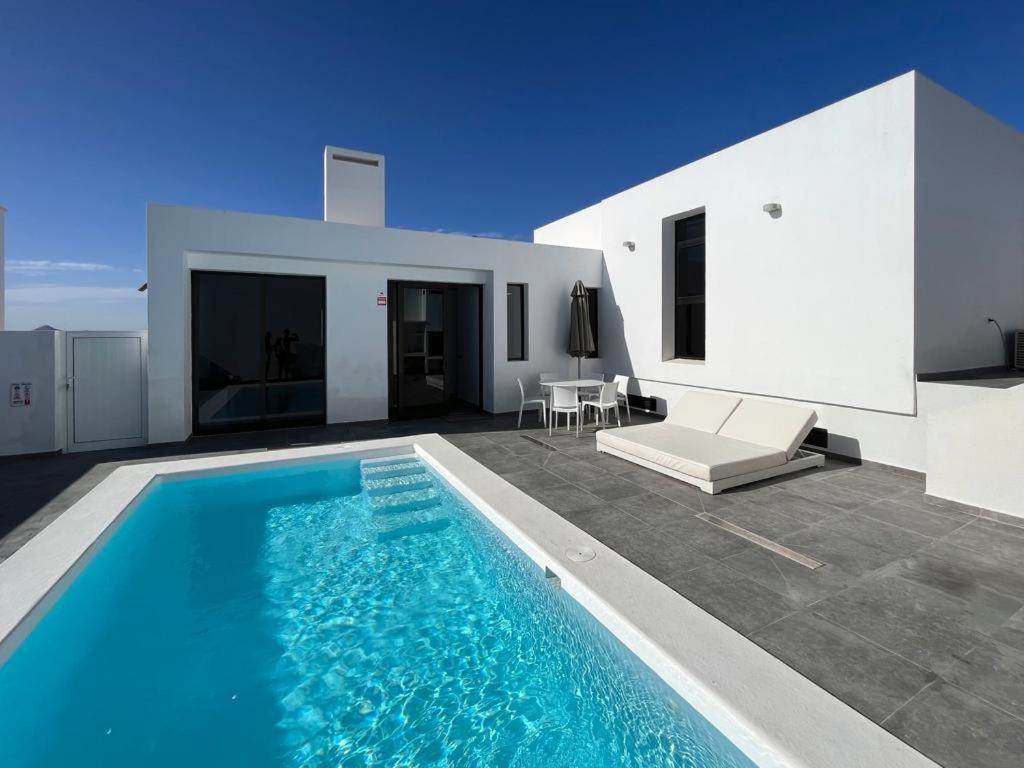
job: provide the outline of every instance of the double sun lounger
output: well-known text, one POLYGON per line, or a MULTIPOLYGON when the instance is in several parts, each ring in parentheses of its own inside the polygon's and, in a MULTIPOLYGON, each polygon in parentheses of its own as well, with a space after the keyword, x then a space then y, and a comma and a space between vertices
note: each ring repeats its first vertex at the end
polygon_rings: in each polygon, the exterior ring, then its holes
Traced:
POLYGON ((816 413, 812 409, 715 393, 691 390, 684 393, 663 422, 599 431, 596 437, 598 451, 619 457, 690 484, 713 494, 729 488, 825 464, 824 455, 799 449, 816 421, 816 413))

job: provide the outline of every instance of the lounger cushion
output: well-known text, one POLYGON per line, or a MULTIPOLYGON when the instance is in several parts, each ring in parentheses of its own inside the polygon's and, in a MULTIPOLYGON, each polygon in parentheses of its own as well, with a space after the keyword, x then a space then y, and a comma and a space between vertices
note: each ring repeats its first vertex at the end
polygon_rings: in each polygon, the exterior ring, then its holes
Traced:
POLYGON ((780 450, 761 446, 695 429, 662 423, 603 430, 597 433, 598 444, 705 481, 712 481, 782 465, 786 462, 786 454, 780 450))
POLYGON ((788 459, 792 459, 816 421, 816 414, 814 409, 758 400, 744 399, 732 413, 718 431, 719 435, 783 451, 788 459))
POLYGON ((688 389, 676 402, 666 417, 665 423, 672 424, 711 433, 717 432, 740 403, 741 397, 688 389))

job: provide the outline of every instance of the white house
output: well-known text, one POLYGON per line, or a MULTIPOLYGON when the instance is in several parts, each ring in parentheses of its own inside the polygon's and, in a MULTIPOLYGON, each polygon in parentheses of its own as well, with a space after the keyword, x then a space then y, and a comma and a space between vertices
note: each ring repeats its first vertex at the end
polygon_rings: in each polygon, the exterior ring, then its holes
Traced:
POLYGON ((158 205, 149 206, 148 239, 149 327, 148 426, 149 442, 180 441, 197 432, 282 424, 362 421, 439 412, 452 407, 479 407, 494 413, 518 407, 517 376, 528 382, 542 371, 567 371, 568 305, 575 280, 597 290, 602 286, 602 258, 598 250, 383 228, 383 157, 329 146, 325 152, 325 222, 158 205))
POLYGON ((989 316, 1008 328, 1024 327, 1024 136, 919 75, 912 72, 656 178, 537 229, 533 244, 409 231, 384 227, 384 157, 331 147, 324 151, 324 222, 156 205, 149 208, 149 441, 178 441, 196 432, 302 421, 342 422, 381 419, 460 403, 499 413, 517 405, 514 378, 533 379, 540 371, 565 371, 568 292, 576 278, 598 291, 600 360, 590 361, 594 369, 631 375, 634 394, 656 398, 661 410, 689 386, 811 403, 817 410, 831 450, 911 469, 926 470, 926 415, 977 396, 918 380, 922 374, 1003 365, 1004 350, 989 316), (317 278, 291 284, 253 275, 317 278))
POLYGON ((0 338, 27 362, 11 375, 56 401, 45 430, 38 429, 39 413, 9 408, 0 419, 0 454, 180 441, 199 433, 291 424, 353 422, 466 409, 505 412, 518 406, 517 376, 530 385, 541 372, 567 373, 568 297, 576 279, 591 289, 599 349, 588 370, 630 375, 630 392, 663 411, 688 387, 810 404, 818 412, 817 444, 839 453, 928 473, 928 487, 950 498, 1024 515, 1013 491, 992 496, 990 477, 1023 458, 1024 386, 1005 391, 933 381, 937 373, 1003 366, 1004 341, 990 317, 1008 331, 1024 328, 1024 136, 913 71, 537 228, 533 244, 385 227, 385 157, 331 146, 324 151, 324 220, 310 220, 162 205, 148 208, 148 361, 145 332, 98 339, 80 332, 55 341, 53 359, 23 349, 32 339, 0 338), (102 362, 115 353, 131 369, 128 376, 102 362), (114 408, 134 413, 115 429, 114 408), (79 377, 78 349, 91 373, 79 377), (79 430, 80 413, 96 423, 79 430))
POLYGON ((798 401, 814 405, 834 451, 916 470, 927 469, 925 428, 929 414, 979 398, 979 391, 919 381, 924 374, 1004 365, 1005 349, 990 316, 1007 328, 1024 328, 1024 136, 918 74, 914 71, 618 194, 536 230, 535 242, 593 248, 603 252, 601 349, 606 369, 630 373, 643 393, 673 401, 685 387, 704 388, 798 401), (682 246, 676 265, 676 223, 701 215, 706 237, 682 246), (697 287, 680 286, 677 311, 676 281, 690 253, 697 287), (696 354, 688 355, 680 329, 698 333, 696 354))

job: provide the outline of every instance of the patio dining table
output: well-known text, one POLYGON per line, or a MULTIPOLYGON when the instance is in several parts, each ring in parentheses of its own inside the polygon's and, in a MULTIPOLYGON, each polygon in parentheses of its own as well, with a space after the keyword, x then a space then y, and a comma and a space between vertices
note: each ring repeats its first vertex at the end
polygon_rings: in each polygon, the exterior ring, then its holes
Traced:
POLYGON ((581 378, 583 379, 577 379, 557 381, 544 381, 540 382, 541 387, 571 387, 579 389, 592 388, 600 387, 604 384, 604 380, 581 378))
MULTIPOLYGON (((540 382, 541 388, 561 387, 570 388, 574 388, 578 390, 585 389, 599 388, 605 383, 603 380, 582 378, 580 379, 572 379, 557 381, 544 381, 540 382)), ((577 418, 577 437, 579 437, 580 429, 580 420, 582 417, 582 403, 580 414, 577 418)), ((550 397, 550 390, 546 394, 550 397)))

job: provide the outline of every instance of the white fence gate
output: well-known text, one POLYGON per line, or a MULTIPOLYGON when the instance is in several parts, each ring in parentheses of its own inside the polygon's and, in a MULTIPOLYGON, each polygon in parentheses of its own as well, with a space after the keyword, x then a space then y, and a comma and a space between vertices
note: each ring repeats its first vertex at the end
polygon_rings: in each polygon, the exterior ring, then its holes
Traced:
POLYGON ((144 331, 130 332, 66 332, 67 408, 67 451, 96 450, 144 445, 147 437, 146 372, 147 368, 148 334, 144 331))

